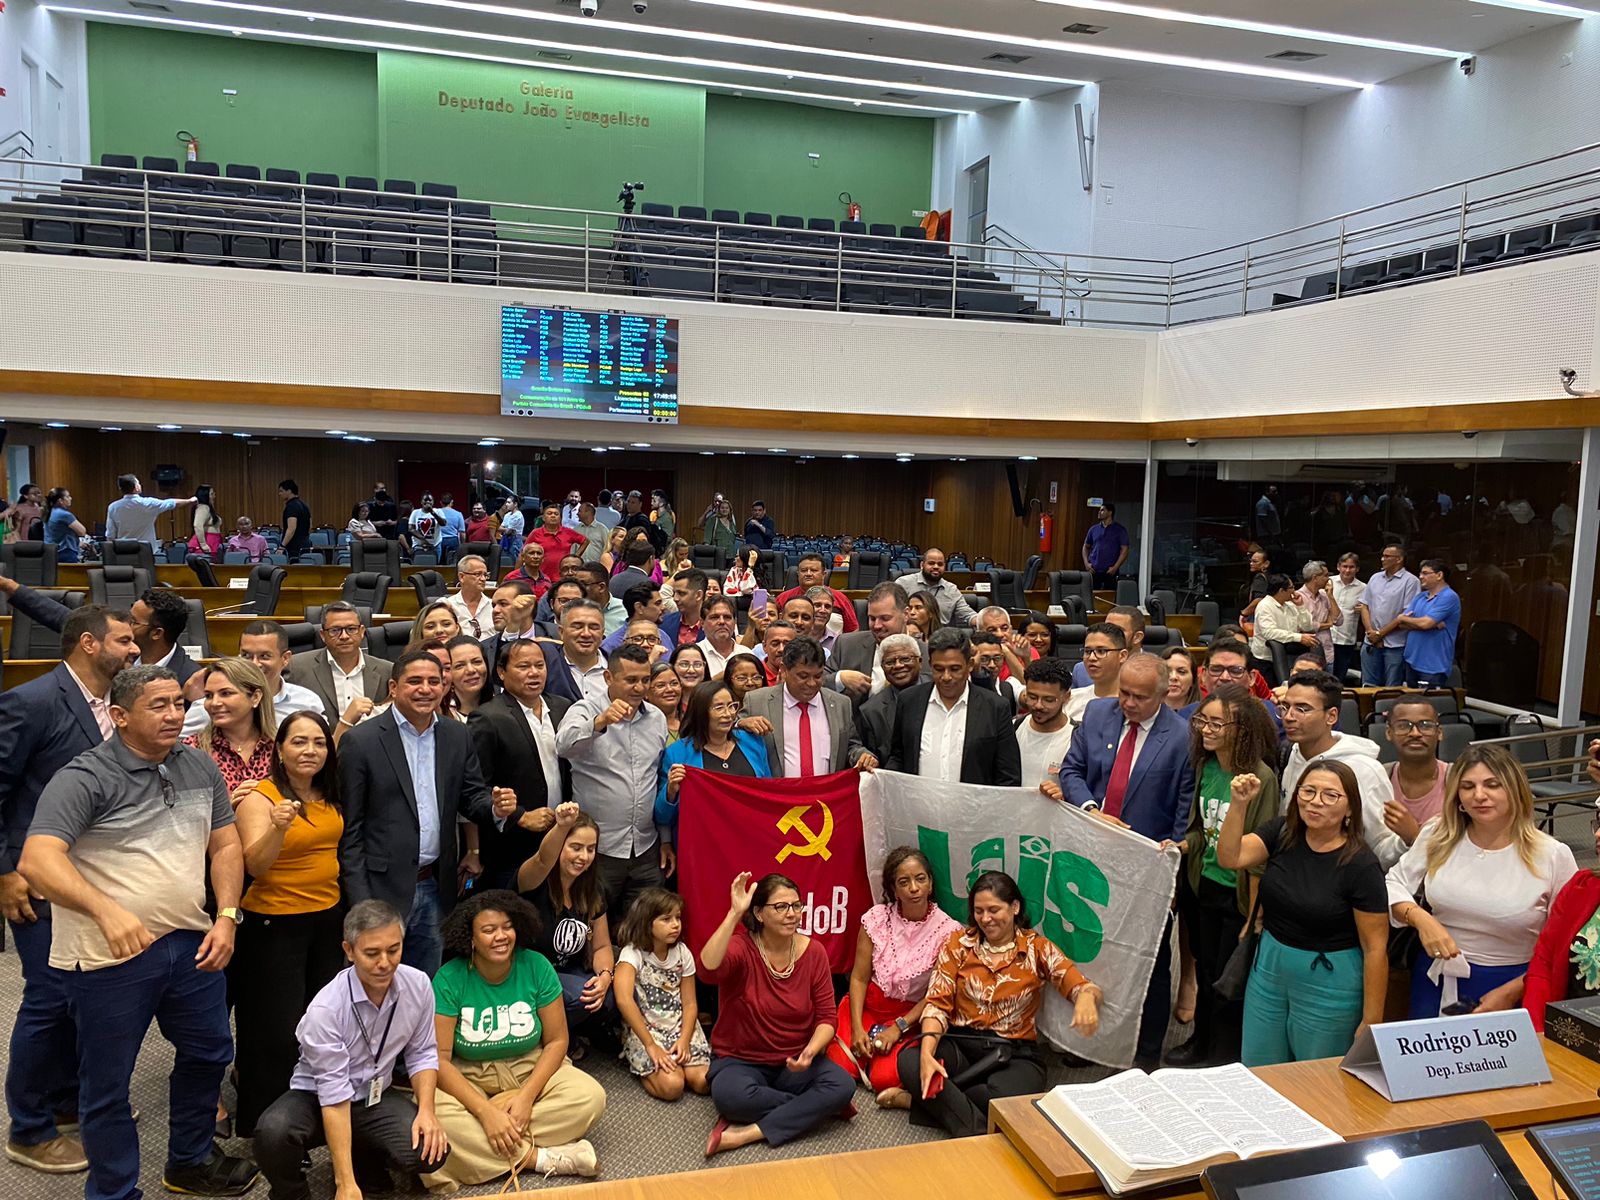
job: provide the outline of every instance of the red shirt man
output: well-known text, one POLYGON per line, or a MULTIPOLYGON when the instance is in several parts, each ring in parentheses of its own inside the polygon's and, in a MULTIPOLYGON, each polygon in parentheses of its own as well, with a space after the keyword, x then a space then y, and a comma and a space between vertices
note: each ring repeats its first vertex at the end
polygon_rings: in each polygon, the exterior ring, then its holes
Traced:
POLYGON ((542 570, 548 585, 559 579, 559 563, 564 556, 575 553, 581 555, 587 541, 585 537, 574 530, 564 527, 561 522, 561 503, 553 500, 544 504, 541 510, 542 524, 531 532, 526 539, 524 545, 537 544, 544 549, 542 570))
MULTIPOLYGON (((775 602, 779 610, 792 598, 803 595, 812 586, 829 586, 829 573, 820 554, 808 553, 799 558, 795 571, 800 585, 786 590, 776 597, 775 602)), ((834 597, 834 611, 840 614, 843 622, 842 633, 857 632, 859 625, 854 603, 838 591, 829 587, 834 597)))

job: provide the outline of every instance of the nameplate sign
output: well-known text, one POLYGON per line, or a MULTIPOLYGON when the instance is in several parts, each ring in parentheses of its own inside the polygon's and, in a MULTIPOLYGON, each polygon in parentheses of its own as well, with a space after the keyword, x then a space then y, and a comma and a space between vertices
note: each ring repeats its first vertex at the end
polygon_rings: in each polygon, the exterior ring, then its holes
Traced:
POLYGON ((1393 1102, 1551 1082, 1551 1075, 1537 1034, 1525 1009, 1377 1024, 1363 1030, 1339 1066, 1393 1102))
POLYGON ((227 585, 230 589, 237 590, 243 590, 247 588, 250 582, 248 577, 235 577, 228 580, 227 585))

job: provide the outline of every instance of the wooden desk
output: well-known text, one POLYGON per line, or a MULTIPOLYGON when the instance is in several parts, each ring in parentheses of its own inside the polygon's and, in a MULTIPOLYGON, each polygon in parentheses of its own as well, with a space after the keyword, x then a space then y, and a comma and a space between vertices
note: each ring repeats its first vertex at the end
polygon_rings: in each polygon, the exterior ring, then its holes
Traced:
MULTIPOLYGON (((332 564, 320 565, 286 564, 285 587, 340 587, 351 571, 351 567, 332 564)), ((185 564, 156 563, 156 581, 180 588, 198 585, 196 574, 185 564)), ((59 564, 57 587, 69 590, 87 590, 88 569, 99 567, 99 563, 59 564)), ((402 564, 399 578, 392 581, 392 588, 408 587, 411 574, 425 570, 436 570, 450 585, 455 583, 456 566, 420 567, 402 564)), ((254 569, 253 565, 236 565, 214 564, 213 573, 224 587, 230 579, 247 577, 254 569)), ((502 568, 509 570, 509 563, 502 568)))
MULTIPOLYGON (((1391 1104, 1356 1078, 1338 1069, 1338 1059, 1325 1059, 1253 1069, 1263 1081, 1346 1139, 1368 1137, 1481 1118, 1497 1129, 1520 1129, 1535 1124, 1600 1114, 1600 1065, 1549 1040, 1542 1042, 1553 1079, 1550 1084, 1391 1104)), ((1093 1170, 1054 1125, 1035 1108, 1032 1096, 991 1101, 988 1127, 1005 1134, 1058 1195, 1100 1190, 1093 1170)))

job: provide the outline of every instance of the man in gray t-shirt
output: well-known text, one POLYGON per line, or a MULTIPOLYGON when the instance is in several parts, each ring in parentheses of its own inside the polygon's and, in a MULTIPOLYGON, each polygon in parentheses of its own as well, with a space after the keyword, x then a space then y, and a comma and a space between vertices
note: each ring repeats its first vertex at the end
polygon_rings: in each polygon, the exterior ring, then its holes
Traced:
POLYGON ((129 1103, 129 1086, 136 1057, 153 1018, 175 1048, 167 1164, 162 1182, 170 1191, 233 1196, 250 1188, 258 1174, 254 1163, 225 1155, 213 1144, 215 1112, 225 1071, 233 1056, 222 971, 232 956, 243 880, 243 854, 223 777, 207 754, 178 744, 185 711, 177 676, 162 666, 139 666, 122 671, 112 683, 110 712, 116 731, 108 741, 81 754, 55 775, 40 797, 17 870, 55 906, 50 964, 66 973, 79 1039, 81 1136, 90 1166, 89 1195, 135 1195, 139 1176, 139 1142, 129 1103), (219 912, 214 923, 204 911, 207 858, 219 912))

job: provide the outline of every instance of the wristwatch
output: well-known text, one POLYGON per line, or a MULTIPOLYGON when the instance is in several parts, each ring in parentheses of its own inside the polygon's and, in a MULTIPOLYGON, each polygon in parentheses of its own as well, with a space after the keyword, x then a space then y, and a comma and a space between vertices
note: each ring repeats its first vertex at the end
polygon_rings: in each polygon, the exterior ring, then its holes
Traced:
POLYGON ((894 1025, 903 1036, 908 1030, 909 1026, 904 1016, 895 1018, 894 1025))
POLYGON ((232 921, 237 927, 242 921, 243 913, 241 909, 237 907, 219 909, 217 915, 220 918, 226 918, 232 921))

